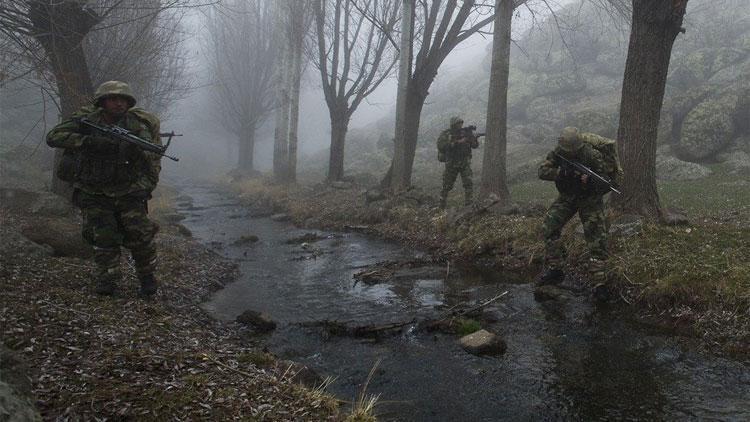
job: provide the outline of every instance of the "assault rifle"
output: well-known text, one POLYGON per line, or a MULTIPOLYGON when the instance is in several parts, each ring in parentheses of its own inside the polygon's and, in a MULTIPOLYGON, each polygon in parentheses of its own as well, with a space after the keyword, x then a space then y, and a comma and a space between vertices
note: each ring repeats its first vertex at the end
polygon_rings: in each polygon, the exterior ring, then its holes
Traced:
POLYGON ((601 184, 617 194, 621 194, 621 192, 608 180, 583 164, 570 160, 555 152, 556 156, 563 161, 564 167, 567 167, 582 174, 588 175, 589 177, 594 179, 596 182, 601 184))
POLYGON ((471 126, 462 127, 462 128, 458 130, 458 136, 459 138, 464 137, 469 137, 474 136, 472 137, 478 138, 486 135, 484 134, 486 133, 474 133, 474 131, 478 128, 474 125, 469 125, 471 126))
POLYGON ((81 125, 87 128, 92 129, 112 139, 128 143, 137 147, 144 151, 147 151, 170 159, 174 161, 180 161, 175 157, 166 155, 166 151, 170 143, 173 136, 183 136, 180 134, 170 133, 160 134, 160 136, 168 136, 169 139, 166 145, 159 145, 152 143, 137 136, 131 132, 125 129, 115 125, 101 125, 82 117, 79 121, 81 125))

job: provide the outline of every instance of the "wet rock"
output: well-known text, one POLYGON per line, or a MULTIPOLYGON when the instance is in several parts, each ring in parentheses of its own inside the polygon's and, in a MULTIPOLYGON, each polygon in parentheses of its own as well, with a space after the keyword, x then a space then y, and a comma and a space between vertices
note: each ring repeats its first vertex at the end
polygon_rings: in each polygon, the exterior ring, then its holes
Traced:
POLYGON ((475 355, 498 355, 504 353, 507 348, 505 341, 495 334, 483 329, 463 337, 459 341, 460 345, 468 352, 475 355))
POLYGON ((335 189, 346 190, 350 189, 354 186, 351 182, 341 181, 335 181, 330 183, 330 186, 335 189))
POLYGON ((315 242, 325 239, 327 237, 311 232, 292 238, 285 241, 286 244, 299 244, 315 242))
POLYGON ((288 214, 282 213, 277 213, 279 214, 274 214, 270 216, 271 220, 279 222, 283 222, 291 220, 291 218, 288 214))
POLYGON ((287 360, 278 360, 275 365, 275 371, 281 375, 284 375, 284 378, 289 380, 294 383, 298 383, 310 388, 318 388, 323 382, 322 377, 312 369, 300 363, 287 360))
POLYGON ((662 217, 663 223, 670 226, 689 225, 690 222, 685 212, 677 209, 669 208, 665 209, 662 217))
POLYGON ((707 177, 713 173, 710 169, 700 164, 680 160, 672 156, 658 155, 656 162, 656 168, 657 178, 661 180, 680 181, 696 180, 707 177))
POLYGON ((246 310, 236 318, 236 322, 249 326, 259 332, 264 333, 275 330, 277 325, 268 314, 251 310, 246 310))
POLYGON ((534 297, 536 301, 542 302, 554 300, 566 300, 571 298, 569 292, 559 287, 552 285, 542 285, 538 286, 534 289, 534 297))
POLYGON ((611 223, 609 233, 614 236, 629 237, 636 235, 642 232, 643 228, 643 218, 638 215, 627 214, 618 217, 613 221, 611 223))
POLYGON ((257 242, 259 240, 258 236, 254 235, 243 235, 238 239, 233 242, 233 245, 238 246, 244 245, 257 242))

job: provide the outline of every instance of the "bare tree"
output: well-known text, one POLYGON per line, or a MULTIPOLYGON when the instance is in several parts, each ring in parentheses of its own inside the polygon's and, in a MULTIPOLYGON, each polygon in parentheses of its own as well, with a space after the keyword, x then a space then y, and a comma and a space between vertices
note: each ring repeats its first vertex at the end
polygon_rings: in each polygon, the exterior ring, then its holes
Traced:
POLYGON ((614 198, 614 204, 620 211, 639 214, 652 218, 660 218, 661 212, 655 174, 657 132, 673 44, 678 34, 683 31, 682 24, 688 0, 632 0, 632 25, 623 83, 618 134, 618 151, 625 174, 622 187, 623 195, 614 198))
POLYGON ((327 180, 332 181, 340 180, 344 175, 344 152, 346 135, 351 117, 362 101, 369 95, 391 74, 398 57, 392 53, 390 38, 398 18, 399 0, 316 0, 314 10, 318 49, 313 61, 320 71, 321 80, 331 122, 331 142, 327 180))
POLYGON ((507 185, 506 174, 507 132, 507 101, 510 64, 511 26, 515 5, 513 0, 496 0, 492 54, 486 123, 486 138, 480 188, 483 195, 492 193, 496 194, 502 204, 507 203, 510 199, 510 192, 507 185))
POLYGON ((251 173, 254 169, 253 165, 256 130, 274 108, 275 102, 272 93, 273 86, 274 58, 277 53, 277 46, 274 35, 273 3, 266 0, 233 0, 209 14, 208 23, 209 42, 207 46, 211 70, 215 77, 217 114, 229 131, 237 136, 239 150, 237 168, 241 173, 251 173))
POLYGON ((312 17, 310 13, 312 4, 309 0, 304 0, 295 4, 290 3, 291 8, 290 19, 290 47, 292 60, 290 68, 290 113, 288 137, 288 159, 286 181, 292 183, 296 182, 298 138, 299 109, 301 80, 303 68, 305 40, 308 33, 312 17))
MULTIPOLYGON (((106 74, 94 74, 89 62, 98 45, 85 45, 84 40, 94 32, 111 30, 120 26, 130 26, 151 17, 152 27, 156 24, 153 18, 165 10, 188 6, 191 0, 148 1, 118 0, 84 1, 80 0, 18 0, 0 3, 0 44, 3 56, 8 56, 12 59, 3 69, 4 77, 11 79, 21 78, 36 84, 54 100, 62 116, 68 116, 83 105, 89 102, 93 93, 93 81, 108 79, 106 74)), ((117 37, 115 45, 110 44, 111 54, 118 50, 121 55, 129 50, 131 62, 146 65, 146 60, 160 71, 150 77, 162 77, 167 74, 175 75, 164 61, 156 63, 153 55, 136 53, 137 48, 127 49, 122 47, 132 46, 128 39, 117 37)), ((52 190, 63 195, 69 194, 69 187, 53 175, 52 190)), ((141 32, 129 31, 133 38, 154 39, 141 32)), ((157 30, 152 36, 159 38, 166 34, 157 30)), ((105 69, 93 68, 94 71, 105 69)))
POLYGON ((398 190, 410 187, 412 170, 416 147, 422 109, 432 83, 437 75, 440 66, 450 52, 459 44, 494 20, 491 2, 466 0, 459 5, 457 0, 435 1, 418 0, 415 4, 415 18, 422 28, 414 31, 412 36, 401 33, 402 37, 406 36, 419 45, 419 49, 412 67, 412 57, 408 55, 401 55, 400 60, 406 60, 411 70, 404 99, 405 115, 397 116, 397 129, 395 135, 395 153, 389 170, 382 182, 383 186, 398 190), (399 130, 398 119, 402 119, 403 129, 399 130))

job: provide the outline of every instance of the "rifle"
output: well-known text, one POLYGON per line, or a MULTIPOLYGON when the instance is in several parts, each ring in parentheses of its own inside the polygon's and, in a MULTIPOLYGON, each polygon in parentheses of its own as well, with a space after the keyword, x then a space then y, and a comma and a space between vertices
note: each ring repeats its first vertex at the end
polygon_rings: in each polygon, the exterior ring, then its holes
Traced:
POLYGON ((619 190, 615 188, 613 184, 608 180, 602 176, 598 174, 586 166, 580 163, 570 160, 555 152, 555 156, 562 160, 567 167, 571 167, 580 173, 585 174, 592 178, 598 182, 606 186, 610 190, 618 194, 623 194, 619 190))
POLYGON ((167 145, 159 145, 152 143, 137 136, 131 132, 125 129, 115 125, 100 125, 86 118, 82 118, 78 120, 83 126, 94 130, 113 139, 131 144, 144 151, 147 151, 170 159, 174 161, 179 161, 178 158, 166 155, 166 150, 173 136, 183 136, 180 134, 170 133, 160 134, 160 136, 168 136, 169 138, 167 145))
POLYGON ((486 135, 484 134, 486 133, 476 133, 475 135, 474 131, 478 128, 474 125, 469 125, 471 126, 462 127, 462 128, 458 130, 458 137, 469 137, 474 136, 472 137, 478 138, 486 135))

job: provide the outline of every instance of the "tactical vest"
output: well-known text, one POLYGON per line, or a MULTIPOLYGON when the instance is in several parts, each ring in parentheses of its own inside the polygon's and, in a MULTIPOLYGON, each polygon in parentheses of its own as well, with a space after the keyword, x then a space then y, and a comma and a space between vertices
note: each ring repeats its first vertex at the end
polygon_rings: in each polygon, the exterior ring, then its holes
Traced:
MULTIPOLYGON (((144 155, 137 147, 123 142, 107 144, 101 148, 87 148, 80 151, 76 162, 75 181, 94 188, 99 188, 107 186, 125 186, 135 182, 147 165, 144 155)), ((134 115, 129 112, 117 125, 130 130, 136 129, 136 126, 140 126, 141 121, 134 115)), ((148 132, 152 130, 146 124, 148 132)), ((143 137, 146 134, 137 134, 143 137)))

